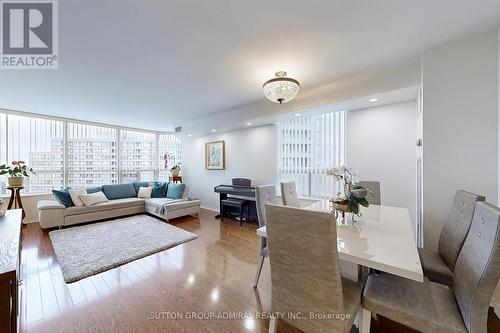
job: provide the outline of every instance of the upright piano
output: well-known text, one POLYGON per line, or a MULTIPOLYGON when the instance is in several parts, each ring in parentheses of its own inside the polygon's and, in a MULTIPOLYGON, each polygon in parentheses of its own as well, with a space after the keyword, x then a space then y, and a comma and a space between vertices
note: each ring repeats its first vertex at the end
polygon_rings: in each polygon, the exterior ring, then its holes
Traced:
MULTIPOLYGON (((250 201, 250 220, 258 221, 256 209, 256 205, 255 200, 256 200, 255 187, 250 185, 234 185, 239 183, 233 180, 233 185, 219 185, 214 188, 214 192, 219 194, 220 212, 222 212, 222 206, 221 201, 230 197, 238 198, 243 199, 250 201)), ((219 215, 216 217, 220 217, 219 215)))

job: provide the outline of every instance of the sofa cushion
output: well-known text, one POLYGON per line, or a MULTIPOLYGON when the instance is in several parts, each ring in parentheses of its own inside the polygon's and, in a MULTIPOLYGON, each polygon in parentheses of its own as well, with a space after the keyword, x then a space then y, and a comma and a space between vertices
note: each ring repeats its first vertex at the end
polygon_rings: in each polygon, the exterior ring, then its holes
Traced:
POLYGON ((176 199, 180 199, 184 196, 183 195, 185 188, 185 184, 179 183, 169 183, 167 188, 167 192, 166 196, 167 198, 176 199))
POLYGON ((163 204, 167 203, 167 210, 169 211, 173 211, 181 209, 183 209, 191 207, 200 206, 201 202, 200 200, 183 200, 164 198, 149 198, 151 199, 146 199, 145 202, 146 206, 156 207, 163 204))
POLYGON ((37 209, 40 210, 49 210, 51 209, 64 210, 66 207, 55 200, 39 200, 37 204, 37 209))
POLYGON ((152 194, 153 187, 149 186, 147 187, 140 187, 138 191, 137 197, 140 198, 151 198, 151 194, 152 194))
POLYGON ((146 187, 150 186, 151 182, 148 182, 142 181, 140 182, 134 182, 132 183, 135 189, 136 193, 138 193, 140 187, 146 187))
POLYGON ((80 199, 80 195, 84 194, 88 194, 87 193, 86 189, 82 188, 78 188, 80 189, 68 189, 69 194, 74 205, 75 206, 83 206, 84 204, 82 200, 80 199))
POLYGON ((112 200, 90 206, 75 207, 71 207, 64 209, 64 216, 68 216, 96 212, 108 210, 113 209, 119 209, 137 206, 144 206, 144 199, 133 197, 135 198, 128 198, 112 200))
POLYGON ((90 194, 100 192, 102 191, 102 187, 100 186, 95 186, 97 187, 92 187, 86 188, 87 194, 90 194))
POLYGON ((119 199, 136 197, 137 193, 133 184, 131 183, 124 183, 126 184, 122 184, 104 185, 102 187, 102 191, 106 196, 109 200, 114 200, 119 199))
POLYGON ((151 197, 154 198, 163 198, 166 196, 167 188, 167 183, 165 182, 155 182, 153 186, 152 194, 151 197))
POLYGON ((109 201, 103 192, 95 192, 97 193, 87 194, 83 194, 79 196, 80 200, 82 201, 85 206, 91 206, 96 204, 103 203, 109 201))
POLYGON ((70 207, 74 206, 74 204, 72 200, 69 192, 68 189, 65 189, 61 190, 52 190, 53 195, 54 197, 58 202, 66 207, 70 207))

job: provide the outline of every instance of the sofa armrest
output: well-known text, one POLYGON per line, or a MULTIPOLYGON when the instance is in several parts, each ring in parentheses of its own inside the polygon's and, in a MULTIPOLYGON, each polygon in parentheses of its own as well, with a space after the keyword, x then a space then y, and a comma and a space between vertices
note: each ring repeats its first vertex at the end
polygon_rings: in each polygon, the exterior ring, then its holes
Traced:
POLYGON ((37 204, 37 209, 39 210, 58 209, 64 209, 65 207, 65 206, 54 200, 40 200, 37 204))
POLYGON ((39 221, 40 225, 43 229, 55 227, 59 227, 63 226, 64 222, 64 212, 65 206, 61 204, 54 200, 42 200, 37 203, 37 205, 39 216, 39 221))

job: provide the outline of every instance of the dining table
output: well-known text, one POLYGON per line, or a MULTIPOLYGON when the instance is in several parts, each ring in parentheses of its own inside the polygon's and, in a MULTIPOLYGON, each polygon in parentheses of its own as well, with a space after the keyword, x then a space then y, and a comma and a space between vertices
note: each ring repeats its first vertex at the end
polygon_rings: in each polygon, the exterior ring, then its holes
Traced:
MULTIPOLYGON (((360 209, 361 216, 354 216, 350 213, 346 213, 343 219, 339 216, 336 221, 337 227, 337 244, 338 254, 341 264, 342 274, 346 273, 349 277, 356 278, 356 270, 361 266, 388 273, 423 283, 424 277, 416 243, 414 231, 408 208, 395 207, 378 205, 370 205, 360 209)), ((333 213, 334 209, 331 202, 325 198, 321 200, 311 201, 302 209, 333 213)), ((266 225, 257 229, 257 236, 266 237, 266 225)), ((300 230, 291 230, 291 232, 300 232, 300 230)))

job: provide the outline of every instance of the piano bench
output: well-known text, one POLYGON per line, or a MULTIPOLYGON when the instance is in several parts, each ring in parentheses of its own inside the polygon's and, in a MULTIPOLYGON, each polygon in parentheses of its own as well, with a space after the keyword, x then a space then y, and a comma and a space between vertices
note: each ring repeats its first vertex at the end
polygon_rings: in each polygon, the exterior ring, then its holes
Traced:
POLYGON ((243 216, 243 208, 247 207, 246 208, 246 217, 247 221, 249 220, 250 210, 250 204, 248 200, 235 198, 227 198, 227 199, 220 200, 222 209, 221 214, 221 221, 223 221, 223 218, 226 212, 226 207, 230 207, 238 209, 239 214, 240 218, 240 226, 242 226, 243 216))

